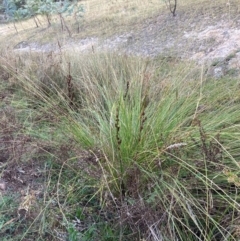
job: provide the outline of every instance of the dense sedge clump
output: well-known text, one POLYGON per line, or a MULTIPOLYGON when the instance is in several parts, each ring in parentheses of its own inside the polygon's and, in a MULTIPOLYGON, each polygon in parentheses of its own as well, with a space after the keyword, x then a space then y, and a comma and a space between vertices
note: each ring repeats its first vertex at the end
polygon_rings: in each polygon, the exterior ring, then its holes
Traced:
MULTIPOLYGON (((48 123, 49 127, 58 129, 53 136, 52 144, 60 142, 59 136, 63 137, 57 151, 65 158, 58 176, 58 199, 63 217, 66 222, 71 222, 61 203, 70 204, 72 213, 80 199, 85 200, 82 204, 83 208, 78 216, 87 228, 87 222, 83 217, 89 214, 86 208, 92 202, 100 207, 105 214, 109 230, 117 229, 121 233, 113 235, 127 236, 131 234, 136 238, 143 237, 155 237, 174 240, 223 240, 227 237, 237 238, 236 222, 239 220, 236 214, 239 210, 238 197, 239 144, 238 125, 240 116, 239 107, 238 82, 234 80, 221 80, 217 82, 205 78, 191 63, 181 63, 164 59, 150 60, 105 53, 100 54, 94 53, 80 57, 72 53, 45 55, 32 54, 0 59, 5 79, 23 93, 31 108, 39 112, 36 123, 48 123), (88 194, 84 194, 85 187, 80 185, 79 180, 90 186, 88 194), (70 138, 71 142, 65 144, 65 138, 70 138), (64 184, 64 180, 72 185, 64 184), (191 70, 197 74, 191 75, 191 70), (73 153, 82 157, 77 158, 73 153), (76 168, 76 164, 82 167, 76 168)), ((41 136, 29 124, 27 128, 30 135, 41 136)), ((68 232, 80 234, 74 226, 68 226, 68 232)), ((49 149, 54 155, 59 156, 53 149, 49 149)), ((96 220, 91 216, 92 225, 96 220)))

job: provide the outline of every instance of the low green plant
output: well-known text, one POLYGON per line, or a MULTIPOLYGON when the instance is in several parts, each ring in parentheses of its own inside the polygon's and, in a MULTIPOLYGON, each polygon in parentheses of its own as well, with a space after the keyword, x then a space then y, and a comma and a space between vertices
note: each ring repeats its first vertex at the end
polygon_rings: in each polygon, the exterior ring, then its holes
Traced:
MULTIPOLYGON (((238 196, 239 154, 239 106, 238 81, 233 79, 216 81, 206 79, 200 69, 198 75, 190 79, 192 69, 196 72, 191 63, 185 63, 154 61, 112 54, 89 54, 81 58, 70 53, 60 55, 54 60, 58 67, 53 71, 41 64, 45 78, 40 80, 35 73, 36 63, 46 61, 45 57, 27 56, 32 58, 32 65, 26 65, 22 62, 17 72, 22 74, 15 75, 16 69, 6 64, 4 66, 16 80, 16 84, 26 92, 30 102, 35 103, 35 106, 50 110, 54 125, 60 126, 67 138, 73 138, 85 156, 81 156, 79 169, 70 166, 77 162, 77 157, 67 158, 57 176, 57 198, 64 225, 69 236, 73 240, 83 237, 94 240, 99 230, 108 230, 110 236, 118 234, 119 240, 130 240, 150 237, 154 240, 236 240, 238 236, 237 231, 238 218, 236 214, 239 210, 238 196), (87 226, 85 231, 79 231, 72 224, 74 215, 87 226), (107 226, 98 225, 103 221, 99 214, 98 208, 106 214, 107 226), (92 180, 90 185, 84 182, 80 185, 79 180, 92 180), (85 221, 87 216, 92 217, 91 221, 85 221), (80 210, 76 205, 82 200, 80 210), (111 232, 117 228, 116 234, 111 232)), ((68 149, 76 149, 73 144, 68 149)))

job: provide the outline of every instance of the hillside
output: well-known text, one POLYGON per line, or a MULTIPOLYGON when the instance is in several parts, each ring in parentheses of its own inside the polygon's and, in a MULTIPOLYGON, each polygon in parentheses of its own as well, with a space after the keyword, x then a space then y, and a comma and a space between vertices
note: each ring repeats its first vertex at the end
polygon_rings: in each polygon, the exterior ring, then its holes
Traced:
POLYGON ((0 229, 0 240, 47 241, 110 241, 168 241, 211 241, 240 240, 239 198, 240 172, 239 158, 240 148, 240 97, 239 93, 240 61, 240 2, 236 0, 229 1, 185 0, 177 1, 176 17, 171 13, 166 2, 157 0, 85 0, 78 3, 84 10, 78 20, 72 15, 37 15, 32 18, 9 22, 0 17, 0 229))
MULTIPOLYGON (((240 22, 239 5, 239 1, 224 2, 214 2, 210 4, 206 2, 191 3, 184 5, 180 2, 178 7, 176 16, 174 18, 166 7, 162 4, 143 2, 141 6, 137 9, 132 0, 132 3, 115 3, 101 4, 102 11, 93 18, 94 11, 99 7, 98 3, 82 2, 86 12, 81 20, 81 29, 80 33, 76 33, 76 29, 72 28, 71 32, 72 36, 68 38, 66 30, 58 32, 58 19, 53 20, 56 26, 49 29, 42 25, 41 30, 34 26, 28 21, 25 27, 23 23, 19 25, 19 33, 16 37, 13 26, 9 25, 0 27, 1 34, 6 36, 10 48, 35 51, 53 51, 58 50, 60 44, 62 49, 73 49, 80 52, 96 50, 117 51, 129 54, 148 57, 164 56, 169 57, 177 57, 190 60, 194 60, 201 64, 210 64, 220 62, 220 69, 214 72, 220 71, 223 76, 227 71, 234 72, 238 72, 240 44, 239 33, 240 22), (142 14, 144 5, 147 5, 149 12, 142 14), (136 14, 141 14, 139 19, 136 14), (10 38, 13 42, 9 41, 10 38)), ((69 22, 69 29, 73 23, 69 22)))

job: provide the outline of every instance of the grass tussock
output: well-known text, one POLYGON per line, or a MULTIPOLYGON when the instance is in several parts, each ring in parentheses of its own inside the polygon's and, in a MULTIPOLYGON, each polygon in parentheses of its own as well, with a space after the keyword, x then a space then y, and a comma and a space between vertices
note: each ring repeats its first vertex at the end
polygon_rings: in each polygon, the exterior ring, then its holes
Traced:
MULTIPOLYGON (((4 103, 13 107, 19 126, 14 122, 18 132, 28 136, 29 143, 35 143, 35 152, 29 153, 26 149, 19 147, 26 156, 35 156, 35 161, 46 166, 41 181, 45 187, 40 196, 35 193, 34 205, 29 205, 29 209, 19 208, 25 210, 26 215, 22 218, 22 226, 11 233, 21 232, 22 240, 36 233, 36 226, 39 232, 39 240, 59 240, 60 236, 68 240, 110 240, 238 240, 239 236, 239 161, 239 81, 234 79, 211 80, 204 75, 205 71, 188 62, 179 62, 179 59, 159 58, 153 60, 114 54, 94 53, 80 56, 70 52, 66 53, 52 52, 47 54, 29 53, 2 55, 0 62, 1 70, 1 92, 7 96, 4 103), (36 215, 28 216, 34 209, 36 215)), ((1 140, 5 143, 1 149, 6 165, 11 153, 7 146, 15 130, 6 134, 7 126, 13 128, 2 118, 1 140)), ((1 210, 6 213, 7 208, 4 203, 1 210)), ((9 216, 3 216, 7 219, 3 223, 8 222, 9 216)), ((27 141, 21 137, 24 146, 27 141)), ((20 137, 16 134, 15 141, 20 137)))

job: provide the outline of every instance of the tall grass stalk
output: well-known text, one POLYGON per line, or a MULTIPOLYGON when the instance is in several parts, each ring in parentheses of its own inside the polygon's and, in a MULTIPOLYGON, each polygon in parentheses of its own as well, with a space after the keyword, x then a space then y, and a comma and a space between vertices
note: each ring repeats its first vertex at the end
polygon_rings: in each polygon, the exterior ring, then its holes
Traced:
POLYGON ((215 81, 207 79, 194 69, 196 76, 190 78, 189 72, 193 71, 194 66, 190 63, 181 63, 141 59, 122 55, 101 53, 85 55, 80 57, 71 53, 63 53, 62 55, 51 58, 53 68, 49 68, 49 56, 26 56, 30 64, 26 64, 19 58, 16 66, 3 60, 1 64, 12 76, 15 85, 21 86, 33 104, 47 106, 51 113, 65 129, 65 133, 74 137, 81 147, 92 153, 102 177, 97 180, 103 206, 110 201, 119 208, 120 226, 127 225, 135 232, 141 232, 140 236, 149 237, 154 240, 236 240, 236 223, 239 218, 235 215, 239 210, 238 196, 239 154, 239 105, 238 80, 223 80, 215 81), (70 74, 72 92, 70 97, 66 78, 70 74), (43 71, 39 76, 38 67, 43 71), (71 63, 71 73, 69 73, 69 63, 71 63))

